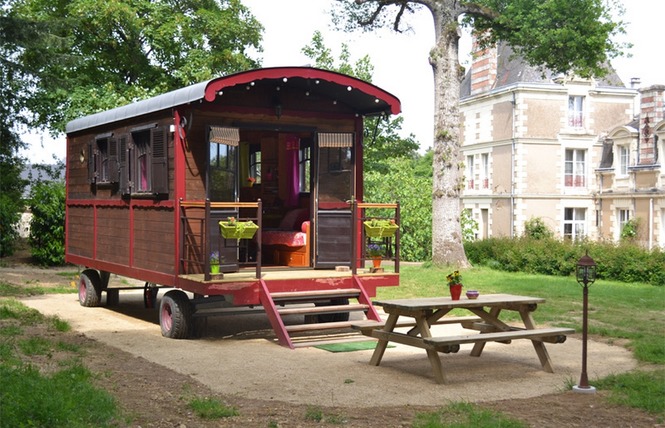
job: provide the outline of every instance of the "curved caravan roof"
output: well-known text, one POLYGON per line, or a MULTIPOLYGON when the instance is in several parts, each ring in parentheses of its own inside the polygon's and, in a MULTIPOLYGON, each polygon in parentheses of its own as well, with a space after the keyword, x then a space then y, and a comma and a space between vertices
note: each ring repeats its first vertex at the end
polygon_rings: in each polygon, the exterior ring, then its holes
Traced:
POLYGON ((276 67, 251 70, 213 79, 110 110, 83 117, 69 122, 66 127, 66 133, 73 133, 98 126, 196 102, 213 102, 219 97, 224 97, 224 91, 238 86, 247 87, 265 83, 296 89, 345 104, 358 114, 365 115, 373 115, 386 113, 397 114, 401 112, 401 105, 398 98, 374 85, 350 76, 330 71, 309 67, 276 67))

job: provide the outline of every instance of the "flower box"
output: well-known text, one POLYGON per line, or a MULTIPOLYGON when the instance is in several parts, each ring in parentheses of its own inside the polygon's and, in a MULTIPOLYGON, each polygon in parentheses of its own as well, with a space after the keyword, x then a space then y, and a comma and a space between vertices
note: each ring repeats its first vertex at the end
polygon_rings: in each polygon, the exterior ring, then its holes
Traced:
POLYGON ((371 220, 363 222, 366 236, 373 238, 381 238, 390 237, 394 236, 398 228, 397 224, 389 222, 388 220, 382 221, 371 220))
POLYGON ((224 221, 220 221, 219 223, 221 234, 224 239, 252 239, 258 229, 258 225, 251 221, 241 222, 236 221, 234 222, 224 221))

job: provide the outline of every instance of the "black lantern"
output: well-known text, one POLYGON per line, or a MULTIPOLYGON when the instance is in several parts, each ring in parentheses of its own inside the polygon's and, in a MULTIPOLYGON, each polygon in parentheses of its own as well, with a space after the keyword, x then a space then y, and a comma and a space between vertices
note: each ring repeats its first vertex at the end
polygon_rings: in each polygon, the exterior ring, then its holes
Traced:
POLYGON ((582 328, 583 332, 582 369, 579 384, 573 387, 574 392, 591 393, 595 393, 595 388, 588 385, 587 366, 587 341, 588 319, 588 287, 595 282, 596 276, 596 263, 588 254, 588 249, 586 254, 580 258, 577 265, 576 276, 577 281, 583 288, 583 324, 582 328))
POLYGON ((588 249, 586 254, 579 259, 577 266, 577 270, 576 274, 577 282, 580 283, 584 288, 594 283, 596 278, 596 264, 594 260, 588 255, 588 249))

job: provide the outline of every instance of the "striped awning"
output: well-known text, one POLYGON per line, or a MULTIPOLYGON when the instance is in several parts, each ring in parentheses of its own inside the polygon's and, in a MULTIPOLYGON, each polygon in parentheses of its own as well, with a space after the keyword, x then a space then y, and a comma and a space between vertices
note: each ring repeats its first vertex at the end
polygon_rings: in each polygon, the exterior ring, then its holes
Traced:
POLYGON ((334 148, 344 148, 353 146, 353 133, 319 133, 318 136, 319 147, 334 148))
POLYGON ((223 144, 233 146, 238 146, 240 138, 239 135, 239 129, 237 128, 220 127, 216 126, 210 126, 209 141, 213 143, 223 144))

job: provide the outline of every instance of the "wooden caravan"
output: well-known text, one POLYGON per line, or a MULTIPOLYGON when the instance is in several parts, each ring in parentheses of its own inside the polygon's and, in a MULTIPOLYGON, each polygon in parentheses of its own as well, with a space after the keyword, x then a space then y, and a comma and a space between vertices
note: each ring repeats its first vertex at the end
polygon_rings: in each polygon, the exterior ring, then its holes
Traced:
POLYGON ((165 337, 186 338, 192 333, 193 317, 203 316, 202 305, 216 302, 221 309, 244 306, 264 309, 281 344, 294 347, 293 332, 344 326, 352 311, 362 312, 369 319, 378 319, 369 299, 375 295, 377 287, 399 285, 399 229, 394 236, 380 238, 386 257, 394 260, 395 269, 364 269, 366 243, 371 241, 361 225, 371 208, 399 224, 399 207, 395 204, 363 204, 363 120, 366 116, 399 114, 400 100, 376 86, 339 73, 307 67, 286 67, 251 70, 215 79, 69 122, 67 131, 66 261, 86 267, 79 282, 79 296, 82 306, 98 306, 106 292, 106 304, 117 304, 120 287, 109 284, 110 273, 145 281, 145 306, 155 305, 158 288, 173 288, 160 299, 160 324, 165 337), (329 321, 297 326, 284 324, 283 314, 301 314, 309 321, 329 321), (219 272, 211 272, 219 263, 219 272))

